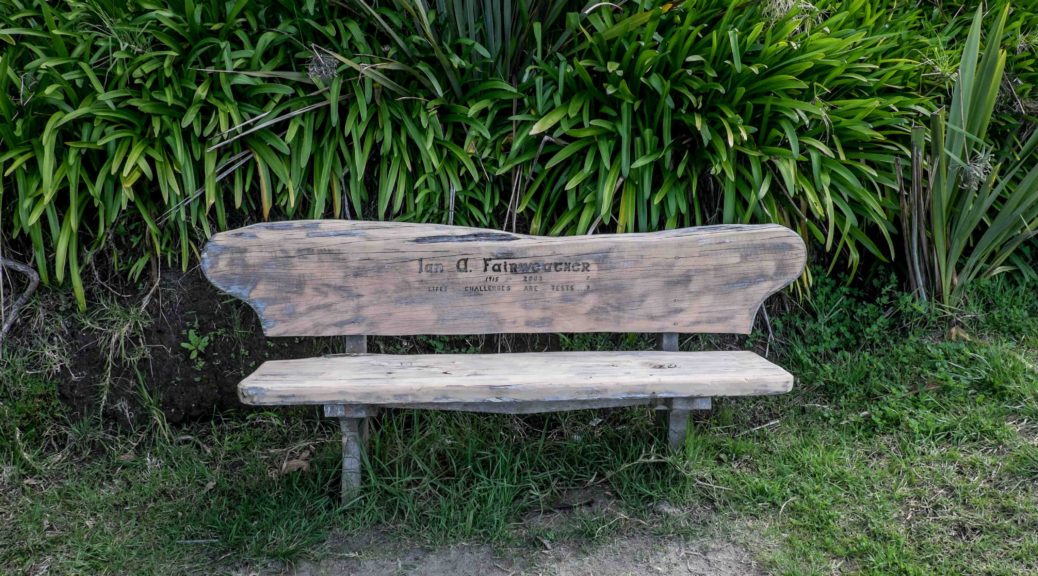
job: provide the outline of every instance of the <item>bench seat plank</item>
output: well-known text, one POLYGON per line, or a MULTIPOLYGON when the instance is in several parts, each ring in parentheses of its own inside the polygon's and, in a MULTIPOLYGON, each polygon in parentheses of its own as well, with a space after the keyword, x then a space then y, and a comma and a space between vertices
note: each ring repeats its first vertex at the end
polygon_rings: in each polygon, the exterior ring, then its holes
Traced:
POLYGON ((790 391, 794 379, 787 371, 752 352, 682 352, 638 351, 630 352, 567 352, 488 354, 380 355, 346 355, 294 360, 268 361, 238 385, 242 402, 253 405, 346 404, 376 405, 475 402, 488 403, 638 399, 778 394, 790 391))

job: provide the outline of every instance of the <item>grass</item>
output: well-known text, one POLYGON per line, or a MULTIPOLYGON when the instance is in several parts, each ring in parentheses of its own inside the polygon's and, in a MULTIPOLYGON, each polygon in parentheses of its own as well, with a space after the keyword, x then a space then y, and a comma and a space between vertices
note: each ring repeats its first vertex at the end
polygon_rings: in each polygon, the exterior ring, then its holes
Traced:
MULTIPOLYGON (((670 455, 652 413, 647 408, 518 417, 392 410, 376 419, 364 495, 344 508, 337 502, 338 439, 334 427, 310 409, 220 415, 213 422, 112 431, 91 419, 72 424, 52 415, 60 404, 25 362, 10 360, 3 367, 0 460, 0 573, 32 573, 46 566, 53 573, 190 573, 320 557, 331 553, 325 543, 333 533, 353 534, 376 528, 401 539, 430 545, 472 540, 521 547, 559 540, 594 542, 631 531, 696 535, 708 527, 750 547, 768 569, 781 574, 1026 574, 1038 569, 1038 384, 1033 364, 1038 355, 1038 306, 1035 282, 987 281, 969 295, 952 339, 945 321, 926 312, 883 281, 859 290, 820 279, 810 305, 772 316, 772 339, 756 333, 745 344, 770 348, 771 357, 800 377, 793 393, 776 398, 718 399, 710 416, 698 417, 682 454, 670 455), (571 492, 590 488, 610 492, 616 506, 577 513, 561 524, 531 523, 529 514, 552 509, 571 492), (661 501, 678 512, 660 513, 661 501)), ((561 337, 564 349, 648 346, 645 337, 561 337)), ((742 345, 738 340, 689 337, 683 347, 742 345)), ((435 349, 476 349, 472 340, 443 339, 427 345, 435 349)))

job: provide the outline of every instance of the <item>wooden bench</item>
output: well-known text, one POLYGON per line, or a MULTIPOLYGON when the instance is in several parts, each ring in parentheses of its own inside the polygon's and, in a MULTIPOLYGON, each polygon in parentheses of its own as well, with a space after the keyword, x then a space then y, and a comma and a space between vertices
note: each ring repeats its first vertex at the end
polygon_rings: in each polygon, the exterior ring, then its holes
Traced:
POLYGON ((764 298, 793 282, 802 273, 806 250, 798 234, 778 225, 711 226, 649 233, 574 237, 534 237, 495 231, 442 225, 324 220, 259 224, 215 235, 205 248, 201 265, 208 279, 220 289, 247 302, 258 313, 267 336, 347 336, 347 355, 266 362, 238 385, 242 402, 253 405, 323 405, 326 416, 339 418, 343 436, 343 495, 359 487, 367 420, 380 406, 507 413, 525 413, 649 404, 668 411, 669 441, 675 448, 683 443, 690 410, 710 409, 711 397, 775 394, 790 391, 794 377, 753 352, 678 352, 678 333, 749 333, 764 298), (660 333, 660 351, 402 355, 367 354, 365 337, 437 334, 640 332, 660 333))

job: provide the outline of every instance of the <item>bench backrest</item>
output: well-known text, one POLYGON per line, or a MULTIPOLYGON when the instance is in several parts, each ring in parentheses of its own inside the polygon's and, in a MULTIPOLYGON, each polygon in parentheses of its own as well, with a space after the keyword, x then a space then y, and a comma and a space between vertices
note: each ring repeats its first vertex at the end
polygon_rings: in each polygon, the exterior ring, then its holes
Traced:
POLYGON ((650 233, 569 237, 536 237, 489 230, 442 225, 329 220, 259 224, 214 235, 204 251, 202 265, 207 278, 220 289, 249 303, 259 315, 268 336, 392 335, 577 332, 749 333, 757 310, 767 296, 790 284, 802 273, 806 249, 799 235, 779 225, 739 225, 700 227, 650 233))

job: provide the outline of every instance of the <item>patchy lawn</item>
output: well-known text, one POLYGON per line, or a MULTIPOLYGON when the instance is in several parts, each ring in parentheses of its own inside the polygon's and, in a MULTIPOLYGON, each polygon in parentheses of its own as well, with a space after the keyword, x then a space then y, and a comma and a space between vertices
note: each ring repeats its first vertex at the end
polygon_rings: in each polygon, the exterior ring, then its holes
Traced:
MULTIPOLYGON (((63 420, 51 386, 18 351, 8 351, 0 377, 0 573, 228 573, 370 573, 394 558, 400 574, 420 565, 444 567, 441 573, 635 573, 732 566, 730 573, 826 574, 1035 573, 1038 569, 1038 349, 1038 284, 994 281, 981 286, 955 329, 882 283, 860 291, 819 280, 811 303, 772 313, 771 339, 764 327, 748 339, 686 338, 682 348, 753 346, 799 376, 793 393, 776 398, 718 399, 711 414, 697 418, 682 454, 670 455, 650 409, 632 409, 518 417, 407 411, 389 411, 375 419, 365 493, 346 505, 339 504, 337 428, 310 409, 224 414, 210 423, 171 427, 157 414, 145 428, 114 430, 90 418, 72 424, 63 420)), ((564 347, 579 349, 649 346, 645 337, 562 337, 564 347)))

